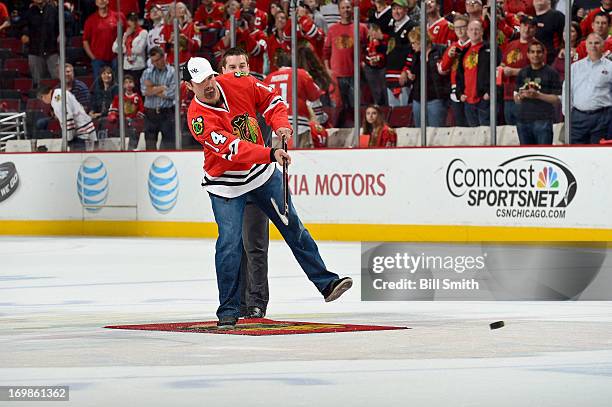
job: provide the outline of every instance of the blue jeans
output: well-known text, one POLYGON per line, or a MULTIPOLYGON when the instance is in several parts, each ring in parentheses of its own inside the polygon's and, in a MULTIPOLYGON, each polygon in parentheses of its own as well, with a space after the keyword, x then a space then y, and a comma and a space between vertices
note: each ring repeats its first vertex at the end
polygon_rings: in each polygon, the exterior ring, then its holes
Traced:
POLYGON ((490 125, 490 114, 489 110, 490 102, 487 100, 482 100, 476 104, 465 103, 465 113, 467 121, 469 127, 488 126, 490 125))
MULTIPOLYGON (((446 121, 448 110, 447 104, 445 100, 436 99, 427 102, 427 121, 426 125, 432 127, 446 127, 446 121)), ((420 112, 420 102, 413 100, 413 112, 415 123, 415 127, 421 127, 420 112)))
POLYGON ((514 101, 506 100, 503 101, 504 105, 504 114, 505 124, 508 125, 516 125, 517 123, 517 109, 516 105, 514 101))
POLYGON ((407 106, 409 101, 410 89, 406 87, 402 87, 401 92, 397 98, 394 94, 391 89, 387 88, 386 93, 387 91, 387 99, 389 107, 394 107, 407 106))
POLYGON ((551 145, 553 140, 553 125, 552 121, 546 120, 537 120, 539 121, 527 122, 517 122, 516 126, 521 146, 522 145, 551 145))
POLYGON ((612 135, 608 134, 609 121, 611 120, 612 108, 609 107, 596 113, 592 113, 590 114, 581 112, 575 109, 572 109, 571 116, 571 144, 598 144, 602 138, 607 139, 612 135))
POLYGON ((217 223, 219 236, 216 243, 215 263, 220 304, 216 314, 220 318, 227 316, 239 317, 240 297, 239 282, 242 247, 242 229, 244 209, 247 201, 252 202, 257 206, 267 215, 277 228, 292 251, 294 256, 309 279, 321 293, 333 281, 338 279, 338 275, 327 270, 325 265, 319 253, 317 245, 301 222, 289 197, 288 227, 283 223, 271 203, 273 198, 281 212, 283 203, 282 176, 277 168, 270 179, 263 185, 256 189, 236 198, 225 198, 209 194, 215 219, 217 223))
POLYGON ((457 102, 451 101, 450 104, 454 115, 455 121, 455 126, 460 127, 468 127, 467 121, 465 113, 465 102, 457 102))

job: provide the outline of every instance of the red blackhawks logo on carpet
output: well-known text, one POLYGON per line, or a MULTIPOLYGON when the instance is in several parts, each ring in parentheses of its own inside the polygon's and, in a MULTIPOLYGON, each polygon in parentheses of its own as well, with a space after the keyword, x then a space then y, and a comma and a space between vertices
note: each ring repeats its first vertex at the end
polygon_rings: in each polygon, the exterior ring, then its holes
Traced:
POLYGON ((390 330, 409 329, 406 327, 382 326, 370 325, 360 325, 287 321, 276 321, 264 318, 259 319, 254 319, 240 320, 234 329, 229 330, 225 329, 218 329, 215 321, 170 323, 133 325, 107 326, 104 328, 115 329, 140 330, 161 331, 224 334, 257 336, 276 335, 305 334, 310 333, 324 333, 370 331, 390 330))

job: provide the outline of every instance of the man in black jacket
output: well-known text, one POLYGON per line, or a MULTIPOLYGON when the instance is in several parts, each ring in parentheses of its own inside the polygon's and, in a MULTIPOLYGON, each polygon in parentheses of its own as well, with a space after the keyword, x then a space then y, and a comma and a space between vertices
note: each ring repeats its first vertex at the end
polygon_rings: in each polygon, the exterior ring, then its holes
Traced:
MULTIPOLYGON (((490 44, 483 42, 483 26, 480 20, 472 20, 468 26, 468 34, 471 44, 458 59, 459 64, 457 71, 457 94, 460 95, 460 100, 465 103, 465 114, 469 127, 488 126, 490 123, 490 117, 489 113, 490 99, 489 91, 490 87, 490 44)), ((497 56, 497 66, 501 61, 501 53, 498 49, 497 56)))
POLYGON ((58 50, 59 27, 58 10, 49 0, 32 0, 32 5, 25 13, 21 21, 22 27, 22 34, 21 39, 22 43, 28 45, 28 62, 34 85, 36 88, 47 71, 51 78, 58 79, 58 73, 57 66, 59 61, 58 50))

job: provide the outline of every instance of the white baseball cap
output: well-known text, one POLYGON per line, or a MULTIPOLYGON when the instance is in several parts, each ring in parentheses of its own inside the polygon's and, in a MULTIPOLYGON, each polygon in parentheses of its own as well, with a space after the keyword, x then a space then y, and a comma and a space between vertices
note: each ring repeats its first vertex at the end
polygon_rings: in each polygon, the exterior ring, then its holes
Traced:
POLYGON ((191 57, 187 63, 187 68, 191 77, 191 80, 196 83, 200 83, 212 75, 218 75, 218 73, 213 70, 210 63, 207 59, 200 57, 191 57))

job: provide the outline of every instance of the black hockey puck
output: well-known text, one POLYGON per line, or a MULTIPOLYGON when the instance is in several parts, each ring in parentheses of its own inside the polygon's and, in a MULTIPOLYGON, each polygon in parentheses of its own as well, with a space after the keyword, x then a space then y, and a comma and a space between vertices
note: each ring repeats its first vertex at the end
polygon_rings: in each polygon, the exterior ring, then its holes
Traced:
POLYGON ((490 324, 490 329, 492 330, 501 328, 505 326, 504 321, 497 321, 490 324))

